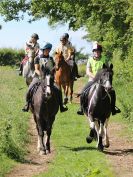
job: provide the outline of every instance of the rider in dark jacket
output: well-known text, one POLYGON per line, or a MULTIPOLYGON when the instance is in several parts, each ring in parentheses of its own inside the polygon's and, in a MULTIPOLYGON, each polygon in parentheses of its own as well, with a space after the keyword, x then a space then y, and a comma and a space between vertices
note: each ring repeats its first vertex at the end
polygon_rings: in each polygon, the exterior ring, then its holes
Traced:
MULTIPOLYGON (((28 112, 29 108, 29 106, 31 98, 31 91, 35 84, 39 84, 41 76, 41 66, 44 65, 44 67, 48 67, 52 72, 54 69, 54 64, 55 66, 53 58, 49 56, 49 54, 52 48, 52 44, 48 43, 46 43, 41 49, 42 53, 39 57, 38 55, 34 60, 35 70, 34 76, 32 82, 29 87, 28 90, 27 94, 26 95, 26 104, 22 110, 22 111, 27 112, 28 112)), ((54 84, 54 88, 58 94, 60 109, 61 112, 64 112, 68 110, 67 108, 63 106, 62 95, 62 93, 60 89, 55 85, 54 84)))

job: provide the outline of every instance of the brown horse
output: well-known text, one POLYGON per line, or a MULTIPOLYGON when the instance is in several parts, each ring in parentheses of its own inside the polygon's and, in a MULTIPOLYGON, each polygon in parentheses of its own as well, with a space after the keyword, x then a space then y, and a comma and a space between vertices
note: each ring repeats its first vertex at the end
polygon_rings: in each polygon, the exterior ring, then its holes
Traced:
POLYGON ((62 52, 60 53, 56 53, 54 58, 55 60, 55 81, 58 87, 62 90, 63 87, 64 93, 64 104, 67 104, 68 100, 68 94, 70 90, 70 102, 72 102, 73 94, 73 88, 74 82, 72 78, 71 69, 70 67, 64 59, 63 54, 62 56, 62 52))

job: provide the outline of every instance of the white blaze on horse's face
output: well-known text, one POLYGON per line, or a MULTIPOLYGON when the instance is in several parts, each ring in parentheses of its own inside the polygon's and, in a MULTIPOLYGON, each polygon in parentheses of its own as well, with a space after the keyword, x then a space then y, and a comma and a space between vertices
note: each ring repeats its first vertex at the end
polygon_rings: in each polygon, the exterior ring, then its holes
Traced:
POLYGON ((50 82, 50 75, 46 75, 46 93, 45 93, 47 98, 51 96, 50 82))
POLYGON ((104 82, 104 86, 107 92, 108 91, 112 88, 111 80, 110 82, 110 76, 108 72, 106 75, 106 77, 104 82))
POLYGON ((111 84, 109 80, 107 80, 105 84, 105 87, 107 91, 111 89, 112 88, 111 84))

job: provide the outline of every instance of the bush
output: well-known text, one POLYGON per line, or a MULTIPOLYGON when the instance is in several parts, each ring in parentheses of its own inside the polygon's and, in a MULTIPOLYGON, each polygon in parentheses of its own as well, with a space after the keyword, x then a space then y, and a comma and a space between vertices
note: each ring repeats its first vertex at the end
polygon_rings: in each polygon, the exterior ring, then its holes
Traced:
POLYGON ((24 50, 21 49, 19 50, 14 49, 10 48, 2 48, 4 49, 0 49, 0 65, 3 66, 9 65, 11 66, 15 65, 19 65, 20 61, 21 61, 25 54, 24 55, 24 50))
POLYGON ((86 75, 86 64, 80 64, 79 63, 78 68, 79 75, 84 76, 86 75))
POLYGON ((119 54, 119 51, 118 53, 116 52, 113 59, 114 69, 114 84, 117 94, 117 100, 119 101, 122 111, 122 116, 130 121, 133 121, 133 104, 132 106, 133 100, 132 92, 133 84, 133 70, 132 72, 133 65, 133 61, 131 55, 124 60, 122 62, 122 60, 118 58, 119 54))

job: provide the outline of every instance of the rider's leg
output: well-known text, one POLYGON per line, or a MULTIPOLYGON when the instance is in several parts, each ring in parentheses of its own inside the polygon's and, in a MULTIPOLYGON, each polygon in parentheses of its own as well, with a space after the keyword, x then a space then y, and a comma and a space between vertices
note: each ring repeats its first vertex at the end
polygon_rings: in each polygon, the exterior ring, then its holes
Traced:
POLYGON ((29 110, 29 106, 31 101, 32 93, 31 93, 33 88, 35 84, 39 82, 39 79, 37 78, 33 78, 33 79, 30 85, 29 86, 28 90, 26 94, 26 103, 24 107, 22 109, 23 112, 28 112, 29 110))
POLYGON ((19 69, 19 75, 22 75, 23 69, 23 65, 21 61, 19 69))
POLYGON ((78 74, 78 66, 76 62, 74 62, 74 68, 75 76, 78 78, 82 77, 78 74))
POLYGON ((63 104, 62 92, 61 91, 55 84, 54 87, 56 90, 58 98, 60 108, 60 112, 64 112, 68 110, 68 108, 64 107, 63 104))
POLYGON ((82 102, 83 104, 84 95, 84 91, 90 87, 92 85, 93 81, 91 81, 87 83, 82 90, 80 94, 80 107, 78 111, 77 110, 77 114, 82 115, 84 114, 83 110, 83 106, 82 102))
POLYGON ((112 115, 116 115, 114 114, 119 113, 121 112, 120 109, 115 106, 116 100, 116 95, 115 90, 112 89, 110 92, 111 100, 111 107, 112 115))

